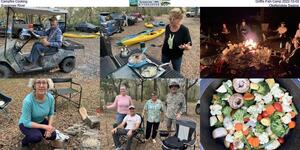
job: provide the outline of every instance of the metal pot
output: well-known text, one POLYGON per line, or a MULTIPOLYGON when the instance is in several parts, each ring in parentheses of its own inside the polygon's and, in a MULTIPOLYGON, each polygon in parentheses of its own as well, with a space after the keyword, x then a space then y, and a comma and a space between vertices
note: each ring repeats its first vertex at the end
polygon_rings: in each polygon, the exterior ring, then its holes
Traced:
POLYGON ((147 57, 142 53, 134 53, 136 54, 132 54, 128 59, 128 66, 133 68, 137 68, 141 67, 149 62, 147 62, 147 57))
MULTIPOLYGON (((213 139, 212 135, 212 131, 213 129, 210 125, 210 112, 209 107, 211 103, 212 96, 215 92, 215 91, 222 83, 222 82, 227 79, 203 79, 200 84, 200 88, 201 110, 200 108, 201 113, 200 122, 201 142, 205 150, 215 149, 218 150, 226 149, 224 145, 223 140, 219 140, 213 139)), ((298 114, 295 119, 296 123, 296 127, 293 129, 289 131, 288 135, 285 136, 285 143, 281 145, 278 149, 281 150, 294 150, 299 149, 300 145, 299 141, 300 137, 300 114, 298 114)), ((300 93, 299 95, 300 87, 300 83, 299 79, 276 79, 276 82, 280 84, 280 86, 288 90, 288 91, 293 97, 293 102, 295 105, 298 111, 300 111, 300 93)))

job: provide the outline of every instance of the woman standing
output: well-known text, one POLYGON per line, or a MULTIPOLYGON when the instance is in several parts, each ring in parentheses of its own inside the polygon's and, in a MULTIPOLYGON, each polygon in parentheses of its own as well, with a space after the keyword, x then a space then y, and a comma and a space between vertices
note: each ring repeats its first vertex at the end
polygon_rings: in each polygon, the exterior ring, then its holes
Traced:
POLYGON ((157 96, 155 92, 154 91, 151 95, 152 97, 145 103, 144 108, 142 114, 143 118, 146 112, 147 113, 147 117, 146 134, 146 142, 150 137, 151 135, 152 139, 152 142, 155 143, 156 143, 155 137, 156 139, 157 132, 160 122, 161 116, 163 115, 164 109, 163 111, 163 106, 162 102, 158 99, 157 100, 157 96))
POLYGON ((164 41, 162 49, 162 55, 161 59, 163 63, 167 63, 171 61, 173 68, 180 73, 182 58, 184 50, 190 50, 192 47, 192 43, 190 35, 189 30, 187 27, 182 24, 182 22, 185 12, 185 10, 181 8, 173 8, 169 13, 169 19, 170 23, 166 26, 166 29, 164 41))
POLYGON ((53 128, 54 114, 54 102, 55 104, 54 98, 48 91, 49 88, 53 88, 53 83, 51 79, 30 79, 29 86, 34 90, 28 94, 23 101, 22 112, 19 122, 19 127, 21 131, 26 137, 22 140, 22 147, 26 147, 30 144, 40 142, 43 137, 49 140, 56 140, 56 134, 54 126, 53 128))
POLYGON ((118 124, 122 123, 122 122, 124 118, 128 113, 128 107, 133 104, 131 97, 126 94, 126 88, 125 86, 121 86, 120 89, 120 94, 116 96, 113 104, 106 106, 107 109, 117 108, 116 119, 116 123, 118 124))

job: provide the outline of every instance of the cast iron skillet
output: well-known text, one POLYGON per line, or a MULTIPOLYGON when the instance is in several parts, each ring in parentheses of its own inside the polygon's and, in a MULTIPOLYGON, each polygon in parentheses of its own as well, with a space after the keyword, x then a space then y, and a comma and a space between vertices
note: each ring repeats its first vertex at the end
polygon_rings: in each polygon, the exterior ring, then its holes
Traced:
MULTIPOLYGON (((201 110, 200 108, 201 113, 200 122, 201 142, 205 150, 219 150, 226 149, 222 140, 219 140, 213 139, 212 134, 212 129, 213 129, 210 125, 209 119, 211 115, 210 114, 209 105, 210 107, 212 96, 215 92, 216 94, 215 90, 222 84, 222 82, 228 80, 226 79, 202 79, 200 85, 201 110)), ((296 123, 296 127, 293 129, 289 131, 288 135, 285 136, 285 143, 281 145, 278 149, 281 150, 299 150, 300 146, 300 114, 298 114, 295 119, 296 123)), ((300 111, 300 81, 297 79, 276 79, 276 82, 282 87, 288 90, 288 91, 293 97, 293 101, 299 113, 300 111)))

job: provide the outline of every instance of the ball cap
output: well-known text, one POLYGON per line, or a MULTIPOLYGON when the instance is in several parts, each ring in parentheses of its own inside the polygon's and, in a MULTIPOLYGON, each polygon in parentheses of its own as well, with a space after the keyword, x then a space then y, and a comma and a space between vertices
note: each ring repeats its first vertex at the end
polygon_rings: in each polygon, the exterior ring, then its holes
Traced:
POLYGON ((180 86, 178 82, 176 81, 172 81, 171 83, 170 81, 169 88, 171 88, 173 86, 178 86, 176 87, 180 88, 180 86))
POLYGON ((135 106, 134 105, 130 105, 129 108, 130 110, 131 108, 135 109, 135 106))

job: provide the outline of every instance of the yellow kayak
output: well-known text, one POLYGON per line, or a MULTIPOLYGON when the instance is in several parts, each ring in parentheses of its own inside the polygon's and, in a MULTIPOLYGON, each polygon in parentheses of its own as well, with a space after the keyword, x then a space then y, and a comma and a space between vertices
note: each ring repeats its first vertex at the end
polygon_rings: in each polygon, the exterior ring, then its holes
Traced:
POLYGON ((73 38, 96 38, 100 35, 94 34, 85 34, 71 33, 64 33, 63 35, 64 37, 73 38))
POLYGON ((158 37, 164 33, 165 31, 165 29, 157 29, 159 30, 155 30, 146 34, 142 34, 130 39, 123 41, 122 40, 122 44, 128 46, 136 44, 142 42, 146 41, 151 40, 158 37))
POLYGON ((153 28, 155 26, 151 23, 145 23, 145 25, 144 23, 145 27, 149 28, 153 28))

